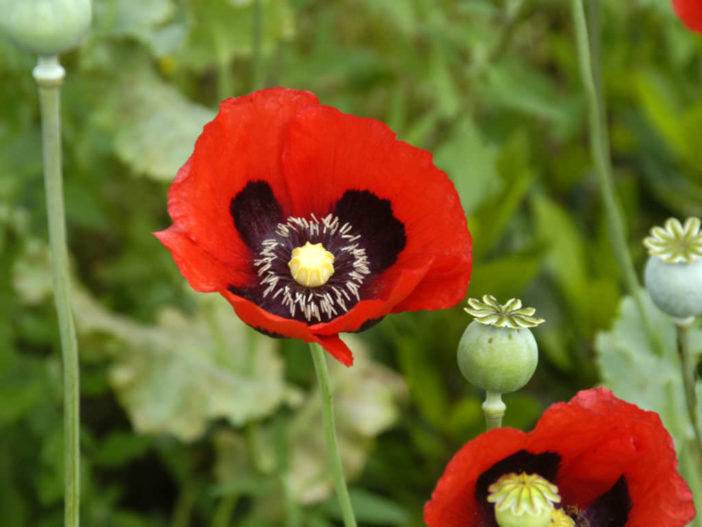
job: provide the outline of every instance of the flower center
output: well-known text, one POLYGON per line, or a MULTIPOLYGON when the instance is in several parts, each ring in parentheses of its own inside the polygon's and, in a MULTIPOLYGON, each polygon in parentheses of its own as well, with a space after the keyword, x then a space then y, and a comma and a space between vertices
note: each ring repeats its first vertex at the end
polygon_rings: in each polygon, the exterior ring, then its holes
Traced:
POLYGON ((271 313, 309 323, 326 322, 348 311, 361 299, 362 289, 368 283, 370 272, 369 260, 360 236, 348 222, 342 223, 333 213, 319 219, 312 215, 308 218, 290 217, 283 223, 279 223, 269 237, 262 241, 260 252, 254 263, 259 279, 257 304, 271 313))
POLYGON ((334 273, 334 255, 325 249, 322 243, 311 244, 308 240, 304 246, 294 248, 288 265, 292 276, 297 283, 306 287, 316 288, 325 284, 334 273))
POLYGON ((522 473, 518 474, 510 473, 502 476, 494 483, 488 487, 488 493, 487 502, 495 504, 495 517, 499 527, 548 527, 551 523, 553 513, 555 509, 554 503, 559 503, 561 499, 558 493, 558 487, 539 475, 522 473))

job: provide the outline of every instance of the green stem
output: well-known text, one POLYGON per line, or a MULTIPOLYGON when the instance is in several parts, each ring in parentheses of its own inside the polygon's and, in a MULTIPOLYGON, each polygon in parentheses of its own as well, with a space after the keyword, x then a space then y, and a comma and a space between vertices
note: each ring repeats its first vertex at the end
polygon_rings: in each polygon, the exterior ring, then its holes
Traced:
POLYGON ((641 289, 627 245, 625 229, 614 188, 608 136, 605 124, 604 104, 599 96, 592 63, 586 17, 581 0, 572 0, 573 17, 577 42, 577 47, 582 80, 589 110, 590 146, 609 230, 610 240, 618 263, 623 273, 625 284, 636 305, 651 342, 658 355, 663 355, 665 349, 661 336, 653 328, 641 296, 641 289))
POLYGON ((344 476, 341 458, 335 429, 331 390, 325 352, 317 343, 310 343, 310 349, 319 386, 321 398, 324 435, 336 491, 345 527, 353 527, 357 526, 344 476))
POLYGON ((486 398, 482 406, 486 422, 486 428, 488 431, 502 426, 502 419, 506 410, 506 406, 502 400, 500 393, 487 391, 486 394, 486 398))
POLYGON ((253 10, 252 53, 252 90, 258 90, 263 88, 264 80, 263 75, 262 52, 263 16, 263 9, 262 0, 254 0, 253 10))
POLYGON ((191 518, 196 499, 196 483, 190 482, 186 482, 182 486, 175 505, 171 520, 171 527, 188 527, 191 523, 191 518))
MULTIPOLYGON (((679 452, 678 457, 680 464, 680 473, 688 484, 691 490, 696 509, 698 511, 702 510, 702 473, 699 468, 702 466, 702 456, 697 448, 694 440, 689 440, 681 444, 678 448, 679 452)), ((698 513, 693 521, 687 527, 702 527, 702 516, 698 513)))
POLYGON ((702 427, 699 418, 699 410, 696 392, 696 370, 690 350, 689 341, 689 332, 694 318, 682 320, 676 320, 676 339, 677 349, 680 359, 686 404, 691 423, 692 423, 696 441, 697 455, 702 454, 702 427))
POLYGON ((66 240, 62 179, 60 107, 60 89, 65 73, 56 56, 39 58, 37 66, 33 69, 33 75, 38 86, 41 111, 44 174, 48 221, 52 278, 62 351, 64 385, 64 445, 65 487, 64 491, 65 509, 64 519, 65 527, 77 527, 79 522, 80 488, 79 411, 79 370, 77 340, 72 315, 69 288, 68 255, 66 240))
POLYGON ((238 497, 236 494, 224 496, 220 501, 215 512, 211 527, 230 527, 238 497))
POLYGON ((219 31, 214 29, 212 35, 215 48, 217 72, 217 94, 220 101, 234 96, 231 76, 230 71, 230 58, 227 52, 227 48, 224 42, 225 38, 219 31))

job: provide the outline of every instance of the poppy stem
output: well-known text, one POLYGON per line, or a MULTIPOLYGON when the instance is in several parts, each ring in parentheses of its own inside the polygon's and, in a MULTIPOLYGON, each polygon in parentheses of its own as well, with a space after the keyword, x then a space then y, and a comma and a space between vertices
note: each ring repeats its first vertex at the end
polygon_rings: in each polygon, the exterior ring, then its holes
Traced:
POLYGON ((502 419, 506 410, 506 406, 501 397, 501 393, 488 391, 486 393, 486 398, 482 406, 486 422, 486 428, 488 431, 493 429, 502 427, 502 419))
POLYGON ((690 317, 686 319, 675 319, 677 349, 680 359, 685 396, 687 408, 696 439, 696 446, 698 454, 702 454, 702 428, 699 417, 699 409, 696 391, 696 369, 690 349, 689 340, 689 332, 695 317, 690 317))
POLYGON ((609 230, 610 241, 623 276, 627 290, 634 300, 653 348, 660 357, 664 354, 665 347, 660 335, 654 331, 648 313, 645 309, 642 297, 641 287, 628 249, 625 228, 613 181, 608 134, 606 129, 604 104, 598 92, 596 77, 593 68, 586 17, 582 0, 572 0, 572 7, 581 75, 586 98, 589 109, 590 147, 609 230))
POLYGON ((252 47, 251 66, 252 70, 251 79, 253 90, 258 90, 264 88, 263 60, 262 55, 262 42, 264 18, 264 13, 262 0, 254 0, 253 7, 252 47))
POLYGON ((38 86, 41 112, 44 175, 51 258, 52 279, 61 341, 64 383, 64 476, 65 480, 64 497, 65 507, 63 524, 67 527, 77 527, 79 523, 80 486, 79 415, 79 367, 77 342, 70 300, 68 262, 62 178, 60 106, 60 89, 65 73, 56 56, 39 58, 32 74, 38 86))
POLYGON ((321 398, 324 435, 336 491, 345 527, 356 527, 357 525, 353 511, 349 494, 344 475, 340 453, 335 428, 333 404, 329 376, 326 360, 326 355, 322 348, 316 343, 310 343, 310 349, 319 386, 321 398))

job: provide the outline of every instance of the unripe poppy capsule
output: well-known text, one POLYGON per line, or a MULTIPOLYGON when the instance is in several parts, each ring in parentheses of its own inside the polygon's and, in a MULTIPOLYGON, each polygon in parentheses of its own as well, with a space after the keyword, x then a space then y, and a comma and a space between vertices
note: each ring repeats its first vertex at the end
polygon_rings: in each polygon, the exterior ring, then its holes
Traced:
POLYGON ((531 378, 536 368, 538 360, 537 343, 529 328, 541 324, 544 320, 534 316, 534 308, 523 308, 519 299, 511 299, 504 305, 500 305, 494 297, 485 294, 482 302, 470 298, 467 312, 475 316, 475 320, 468 325, 459 343, 457 357, 459 368, 466 379, 473 384, 487 391, 503 394, 512 392, 524 386, 531 378))
POLYGON ((57 55, 76 47, 87 32, 90 26, 92 9, 90 0, 0 0, 0 29, 15 45, 28 52, 42 56, 50 56, 57 55))
POLYGON ((657 226, 652 228, 649 236, 644 241, 650 256, 644 271, 644 280, 646 288, 655 304, 664 312, 674 317, 682 319, 702 314, 702 233, 700 229, 701 221, 697 218, 688 218, 682 226, 677 219, 672 218, 667 220, 664 227, 657 226))

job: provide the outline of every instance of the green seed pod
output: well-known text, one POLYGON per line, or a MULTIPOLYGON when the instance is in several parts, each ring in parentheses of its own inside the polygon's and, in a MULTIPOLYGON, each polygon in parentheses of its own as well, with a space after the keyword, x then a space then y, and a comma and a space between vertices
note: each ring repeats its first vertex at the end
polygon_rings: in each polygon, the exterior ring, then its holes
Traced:
POLYGON ((678 220, 672 218, 667 220, 664 227, 652 227, 650 236, 644 240, 644 244, 648 249, 650 256, 644 271, 644 280, 646 288, 655 304, 664 312, 676 318, 693 317, 702 314, 702 237, 699 218, 688 218, 683 227, 678 220))
POLYGON ((548 527, 551 521, 555 503, 560 503, 561 499, 558 487, 538 474, 510 473, 503 476, 487 488, 489 493, 487 501, 495 504, 495 517, 497 524, 501 527, 548 527))
POLYGON ((77 46, 89 29, 91 21, 91 0, 0 0, 0 31, 5 34, 15 45, 28 52, 42 56, 53 56, 69 50, 77 46))
POLYGON ((469 382, 487 391, 503 394, 512 392, 522 387, 531 379, 538 362, 538 350, 536 340, 528 328, 540 324, 544 320, 534 317, 534 308, 521 308, 521 300, 511 299, 502 307, 493 296, 485 295, 482 302, 470 298, 468 312, 476 317, 467 327, 459 343, 457 357, 460 371, 469 382))
POLYGON ((469 382, 489 392, 510 393, 524 386, 531 378, 536 368, 538 360, 537 344, 529 329, 513 329, 488 326, 473 320, 465 330, 458 346, 458 363, 460 371, 469 382))

